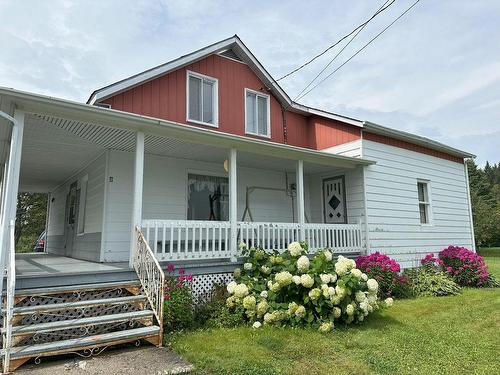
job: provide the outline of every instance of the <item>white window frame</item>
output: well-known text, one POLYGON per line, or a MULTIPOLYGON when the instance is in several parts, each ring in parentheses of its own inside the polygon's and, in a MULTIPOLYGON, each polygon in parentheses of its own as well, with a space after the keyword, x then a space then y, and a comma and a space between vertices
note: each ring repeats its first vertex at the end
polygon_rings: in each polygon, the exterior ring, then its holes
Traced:
POLYGON ((86 215, 87 207, 87 203, 88 181, 88 175, 84 175, 80 181, 80 188, 78 213, 77 224, 77 235, 81 235, 85 234, 86 215))
MULTIPOLYGON (((186 121, 192 123, 218 128, 219 124, 218 105, 218 79, 192 71, 187 70, 186 79, 186 121), (202 80, 206 80, 210 81, 214 83, 213 87, 213 109, 214 123, 209 123, 202 121, 189 118, 189 77, 194 77, 198 78, 202 80)), ((203 117, 203 94, 202 99, 200 103, 201 107, 202 119, 203 117)), ((203 92, 203 86, 202 84, 201 93, 203 92)))
POLYGON ((433 224, 432 206, 431 191, 431 184, 429 180, 421 179, 417 179, 417 191, 418 209, 419 221, 421 226, 432 226, 433 224), (418 185, 422 183, 425 187, 425 193, 427 196, 427 200, 421 201, 420 200, 418 190, 418 185), (425 205, 426 209, 427 222, 426 223, 422 223, 420 217, 420 207, 421 203, 425 205))
MULTIPOLYGON (((245 127, 245 134, 260 137, 267 138, 271 138, 271 132, 270 109, 270 95, 261 93, 262 92, 256 91, 245 87, 244 93, 245 121, 244 125, 245 127), (255 107, 254 112, 255 119, 258 119, 258 111, 257 98, 260 97, 265 98, 267 102, 267 134, 265 135, 248 131, 247 126, 247 110, 248 112, 247 103, 247 93, 251 93, 256 95, 255 107)), ((258 128, 258 122, 257 124, 257 130, 258 128)))

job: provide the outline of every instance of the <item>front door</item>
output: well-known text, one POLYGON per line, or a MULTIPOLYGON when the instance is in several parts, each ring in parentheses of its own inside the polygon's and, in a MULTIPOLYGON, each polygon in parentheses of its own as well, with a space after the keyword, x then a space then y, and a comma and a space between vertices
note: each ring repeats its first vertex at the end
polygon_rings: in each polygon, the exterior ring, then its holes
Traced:
POLYGON ((323 179, 323 201, 324 221, 325 223, 334 224, 347 223, 347 216, 345 186, 345 175, 323 179))
POLYGON ((73 244, 75 236, 75 229, 77 214, 77 204, 78 198, 77 183, 76 181, 70 185, 69 194, 68 192, 66 203, 66 212, 65 235, 65 255, 70 257, 73 249, 73 244))

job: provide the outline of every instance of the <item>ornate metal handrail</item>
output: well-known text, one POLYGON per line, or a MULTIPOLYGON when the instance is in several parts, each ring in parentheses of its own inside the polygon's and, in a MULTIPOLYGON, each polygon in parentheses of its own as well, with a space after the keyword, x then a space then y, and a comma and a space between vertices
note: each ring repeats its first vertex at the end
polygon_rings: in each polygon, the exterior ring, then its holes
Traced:
POLYGON ((163 309, 164 295, 165 275, 153 252, 147 242, 141 230, 137 226, 135 230, 136 240, 136 244, 133 265, 149 302, 160 327, 160 337, 162 337, 163 329, 163 309))
POLYGON ((9 249, 7 267, 7 278, 6 295, 5 312, 3 322, 5 330, 3 341, 3 352, 4 356, 3 361, 3 373, 10 373, 10 357, 12 345, 12 332, 13 310, 14 306, 15 284, 16 273, 15 268, 15 221, 11 219, 9 230, 9 249))

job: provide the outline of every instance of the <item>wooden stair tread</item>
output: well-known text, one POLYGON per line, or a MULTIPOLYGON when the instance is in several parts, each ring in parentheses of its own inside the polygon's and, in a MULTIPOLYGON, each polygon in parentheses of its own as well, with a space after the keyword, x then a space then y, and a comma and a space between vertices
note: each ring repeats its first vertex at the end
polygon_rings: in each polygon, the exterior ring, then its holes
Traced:
MULTIPOLYGON (((131 281, 112 282, 106 283, 85 284, 77 285, 61 286, 53 287, 49 287, 35 288, 16 290, 15 295, 16 297, 29 296, 45 295, 62 293, 66 292, 81 291, 91 291, 105 289, 121 288, 129 286, 132 287, 136 287, 141 285, 139 280, 133 280, 131 281)), ((3 295, 7 294, 4 290, 3 295)))
MULTIPOLYGON (((16 347, 11 348, 11 359, 19 358, 32 357, 47 354, 51 355, 71 351, 80 350, 86 348, 96 347, 110 345, 114 343, 125 342, 154 336, 159 334, 160 330, 159 326, 144 327, 97 335, 82 338, 72 339, 40 344, 16 347)), ((0 351, 2 357, 4 354, 4 350, 0 351)))
MULTIPOLYGON (((106 305, 117 305, 142 302, 146 301, 146 296, 142 295, 138 295, 136 296, 129 296, 98 299, 81 301, 57 303, 43 305, 20 307, 14 307, 13 312, 14 316, 19 315, 26 315, 39 312, 54 311, 87 307, 106 305)), ((5 310, 3 310, 3 311, 5 315, 5 310)))
MULTIPOLYGON (((133 320, 144 319, 153 317, 153 312, 150 310, 143 310, 139 311, 135 311, 94 317, 88 317, 45 323, 22 325, 12 327, 12 335, 17 336, 25 334, 49 332, 77 327, 82 327, 84 326, 119 322, 133 320)), ((4 333, 6 329, 2 329, 2 333, 4 333)))

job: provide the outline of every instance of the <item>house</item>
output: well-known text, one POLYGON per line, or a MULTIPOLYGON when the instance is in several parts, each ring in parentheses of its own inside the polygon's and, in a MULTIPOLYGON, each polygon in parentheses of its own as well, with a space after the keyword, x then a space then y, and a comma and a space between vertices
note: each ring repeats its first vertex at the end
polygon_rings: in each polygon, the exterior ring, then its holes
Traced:
POLYGON ((173 263, 194 273, 193 289, 201 299, 214 283, 227 281, 238 262, 239 243, 278 250, 295 240, 307 240, 311 252, 328 246, 336 253, 352 256, 379 250, 395 258, 405 267, 415 266, 425 254, 452 244, 475 248, 465 159, 474 155, 416 135, 298 104, 293 102, 236 35, 93 92, 85 104, 0 87, 0 156, 2 184, 1 234, 2 266, 6 266, 3 342, 4 371, 11 370, 30 358, 83 350, 90 355, 111 344, 144 339, 161 346, 161 306, 165 264, 173 263), (13 231, 17 191, 49 193, 46 254, 14 254, 13 231))

